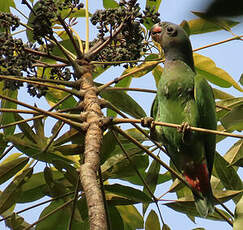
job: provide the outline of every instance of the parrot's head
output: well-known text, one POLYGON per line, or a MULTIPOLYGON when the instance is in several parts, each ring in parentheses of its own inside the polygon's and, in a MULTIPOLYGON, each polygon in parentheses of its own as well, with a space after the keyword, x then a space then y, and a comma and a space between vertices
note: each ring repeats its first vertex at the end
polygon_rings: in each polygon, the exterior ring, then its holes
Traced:
POLYGON ((165 52, 169 49, 171 48, 182 49, 189 46, 190 48, 190 42, 189 38, 187 34, 182 27, 173 23, 167 22, 161 22, 156 24, 152 27, 150 32, 151 34, 152 39, 160 44, 165 52))
POLYGON ((173 23, 167 22, 161 22, 156 24, 152 27, 150 32, 152 39, 160 44, 164 52, 167 61, 172 60, 181 60, 188 64, 194 72, 194 67, 192 53, 192 49, 190 41, 188 36, 184 29, 180 26, 173 23))

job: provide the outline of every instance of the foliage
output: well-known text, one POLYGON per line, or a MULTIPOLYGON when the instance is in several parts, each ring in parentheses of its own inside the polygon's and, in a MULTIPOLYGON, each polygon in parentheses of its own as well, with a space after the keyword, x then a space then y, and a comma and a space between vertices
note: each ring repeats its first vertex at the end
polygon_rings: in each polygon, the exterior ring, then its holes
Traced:
MULTIPOLYGON (((84 151, 87 146, 85 120, 81 116, 86 107, 82 105, 84 89, 80 86, 80 74, 91 66, 95 89, 100 98, 95 101, 107 112, 107 118, 112 115, 114 119, 103 123, 103 114, 98 122, 102 123, 103 138, 100 150, 100 171, 97 179, 103 182, 101 186, 106 198, 106 209, 110 222, 111 229, 162 229, 170 229, 161 216, 160 207, 155 211, 147 208, 153 203, 160 204, 160 198, 154 196, 155 189, 161 189, 161 193, 174 192, 179 200, 164 204, 179 213, 185 213, 192 221, 198 216, 190 190, 174 176, 178 175, 169 172, 161 173, 161 163, 162 154, 158 157, 152 152, 159 148, 151 141, 147 130, 143 128, 122 126, 123 133, 116 128, 115 117, 138 119, 147 116, 142 106, 123 90, 128 90, 133 79, 143 77, 147 74, 152 74, 156 85, 163 69, 159 64, 163 61, 163 54, 155 51, 154 47, 161 50, 157 43, 152 44, 149 40, 149 30, 153 24, 159 21, 159 8, 161 0, 151 1, 147 0, 145 10, 135 0, 125 1, 103 0, 104 9, 99 9, 92 15, 84 10, 84 5, 77 0, 58 0, 22 1, 22 6, 28 13, 26 20, 23 16, 19 18, 9 12, 18 12, 14 0, 0 1, 0 96, 1 100, 0 115, 0 183, 7 185, 0 195, 0 214, 8 227, 12 229, 31 229, 31 225, 16 213, 15 204, 33 202, 45 197, 50 198, 48 205, 42 212, 36 224, 36 229, 72 229, 89 229, 88 210, 78 171, 85 159, 84 151), (76 26, 84 16, 98 29, 97 38, 92 41, 82 40, 75 30, 76 26), (17 100, 20 90, 26 89, 30 96, 42 97, 51 107, 47 110, 17 100), (109 83, 106 79, 108 71, 118 65, 125 67, 123 74, 109 83), (169 181, 173 184, 168 192, 163 190, 163 184, 169 181), (135 204, 143 204, 142 215, 137 209, 135 204), (20 35, 22 28, 26 32, 27 40, 20 35), (35 172, 39 165, 47 166, 42 170, 35 172), (104 79, 102 84, 95 80, 98 76, 104 79), (55 123, 48 121, 49 117, 56 119, 55 123), (152 162, 147 152, 154 156, 152 162), (126 135, 130 136, 134 141, 127 139, 126 135), (116 179, 116 183, 112 183, 111 179, 116 179)), ((224 155, 217 153, 214 165, 212 183, 213 192, 219 202, 234 201, 236 207, 235 218, 231 217, 227 210, 221 209, 206 218, 225 221, 234 224, 234 230, 240 230, 242 219, 242 179, 239 175, 239 168, 243 167, 243 140, 239 139, 224 155)), ((242 113, 243 98, 227 94, 224 90, 214 89, 217 106, 218 131, 229 132, 242 131, 243 127, 242 113)), ((243 88, 225 71, 217 66, 209 57, 194 53, 196 71, 217 87, 226 88, 233 87, 241 93, 243 88)), ((238 22, 227 20, 215 20, 206 18, 196 12, 197 18, 187 21, 180 23, 190 36, 233 27, 238 22)), ((217 136, 218 143, 225 141, 225 136, 217 136)), ((169 167, 174 171, 173 166, 169 167)))

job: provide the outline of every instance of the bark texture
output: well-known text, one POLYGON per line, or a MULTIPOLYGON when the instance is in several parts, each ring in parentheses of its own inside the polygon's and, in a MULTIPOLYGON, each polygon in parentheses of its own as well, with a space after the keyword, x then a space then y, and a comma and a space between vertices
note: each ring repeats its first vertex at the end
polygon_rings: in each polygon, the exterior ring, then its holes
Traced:
POLYGON ((80 178, 86 198, 87 202, 89 216, 90 226, 90 230, 106 230, 107 228, 106 218, 104 204, 102 195, 100 187, 97 180, 97 174, 99 166, 100 158, 99 154, 102 141, 103 134, 102 129, 102 123, 103 115, 99 104, 99 100, 97 96, 97 88, 93 84, 92 75, 89 71, 82 76, 81 86, 81 90, 85 92, 83 101, 81 102, 85 115, 88 128, 85 139, 84 163, 80 167, 80 178))

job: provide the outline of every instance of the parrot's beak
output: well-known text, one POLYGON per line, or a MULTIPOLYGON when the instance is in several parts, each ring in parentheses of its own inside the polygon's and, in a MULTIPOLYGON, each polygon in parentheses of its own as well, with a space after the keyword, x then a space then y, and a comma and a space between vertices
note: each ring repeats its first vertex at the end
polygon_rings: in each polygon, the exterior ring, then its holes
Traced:
POLYGON ((149 36, 150 34, 152 38, 152 39, 157 42, 159 42, 162 31, 162 28, 160 24, 158 24, 160 23, 156 24, 151 28, 149 36))

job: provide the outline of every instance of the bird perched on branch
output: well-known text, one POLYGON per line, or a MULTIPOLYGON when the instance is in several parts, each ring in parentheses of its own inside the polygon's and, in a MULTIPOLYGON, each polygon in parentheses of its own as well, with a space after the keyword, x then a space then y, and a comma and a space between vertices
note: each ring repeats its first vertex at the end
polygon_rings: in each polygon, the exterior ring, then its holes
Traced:
POLYGON ((210 180, 214 159, 216 141, 216 137, 212 134, 195 132, 190 130, 190 126, 212 129, 216 129, 215 101, 211 87, 201 75, 196 74, 194 66, 191 43, 187 34, 180 26, 169 22, 161 22, 152 26, 151 33, 153 40, 159 43, 164 51, 165 59, 164 69, 159 82, 157 91, 157 95, 151 110, 152 116, 156 121, 181 124, 180 130, 168 127, 160 126, 156 126, 152 135, 155 139, 164 145, 169 156, 176 167, 184 176, 189 185, 197 191, 194 195, 196 208, 201 216, 206 216, 214 211, 214 201, 210 184, 210 180))

